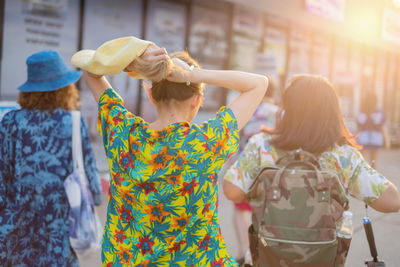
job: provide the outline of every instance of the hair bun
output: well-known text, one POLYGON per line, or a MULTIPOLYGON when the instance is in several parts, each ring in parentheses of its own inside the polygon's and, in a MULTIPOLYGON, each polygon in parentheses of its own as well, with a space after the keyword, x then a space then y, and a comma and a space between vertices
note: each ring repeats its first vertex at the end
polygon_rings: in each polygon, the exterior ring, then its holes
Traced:
POLYGON ((161 60, 157 62, 149 62, 144 60, 139 57, 135 60, 135 71, 146 78, 147 79, 153 82, 159 82, 164 79, 165 79, 169 76, 172 71, 173 67, 173 63, 171 59, 168 58, 166 59, 161 60))

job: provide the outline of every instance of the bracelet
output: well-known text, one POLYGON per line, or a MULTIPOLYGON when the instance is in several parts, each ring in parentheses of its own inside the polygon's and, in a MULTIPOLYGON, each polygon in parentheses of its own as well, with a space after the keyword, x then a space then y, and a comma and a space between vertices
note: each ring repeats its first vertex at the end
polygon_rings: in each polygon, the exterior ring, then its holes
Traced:
POLYGON ((194 65, 191 65, 190 68, 190 74, 189 78, 186 82, 186 84, 188 87, 191 83, 190 78, 191 80, 191 75, 194 68, 194 65))

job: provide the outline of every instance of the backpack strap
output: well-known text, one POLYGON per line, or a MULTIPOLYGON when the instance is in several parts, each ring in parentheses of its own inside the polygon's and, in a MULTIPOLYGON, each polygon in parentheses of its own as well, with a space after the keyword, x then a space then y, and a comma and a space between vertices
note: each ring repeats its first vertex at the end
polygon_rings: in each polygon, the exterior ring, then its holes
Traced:
POLYGON ((299 160, 295 160, 288 163, 284 166, 275 174, 272 185, 270 186, 273 188, 278 188, 281 179, 285 171, 290 167, 294 165, 304 165, 308 167, 316 173, 317 181, 317 185, 319 190, 323 190, 322 185, 323 187, 324 179, 318 167, 311 163, 311 162, 299 160))
POLYGON ((279 156, 279 154, 283 155, 278 158, 278 159, 275 164, 278 165, 282 165, 282 163, 286 160, 292 161, 295 160, 299 161, 310 162, 314 165, 319 169, 321 169, 318 158, 313 154, 309 152, 305 151, 301 149, 297 149, 292 151, 286 152, 282 150, 276 149, 278 156, 279 156))

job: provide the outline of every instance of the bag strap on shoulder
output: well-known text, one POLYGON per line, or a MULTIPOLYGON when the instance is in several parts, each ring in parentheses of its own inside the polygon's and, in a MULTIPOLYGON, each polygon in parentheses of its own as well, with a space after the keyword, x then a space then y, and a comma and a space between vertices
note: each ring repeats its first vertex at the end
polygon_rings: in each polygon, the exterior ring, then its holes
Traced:
MULTIPOLYGON (((72 149, 73 165, 74 171, 78 170, 83 174, 84 174, 84 170, 83 157, 82 149, 81 128, 81 115, 80 111, 74 111, 71 111, 72 121, 72 149)), ((85 186, 86 182, 83 175, 79 175, 81 184, 85 186)))
POLYGON ((298 150, 288 151, 290 152, 285 152, 281 150, 277 150, 279 154, 283 154, 278 159, 275 164, 278 165, 282 165, 282 162, 284 162, 284 160, 288 160, 293 161, 291 160, 302 161, 306 161, 310 162, 314 165, 319 169, 321 169, 318 158, 313 154, 309 152, 305 151, 301 149, 296 149, 298 150))

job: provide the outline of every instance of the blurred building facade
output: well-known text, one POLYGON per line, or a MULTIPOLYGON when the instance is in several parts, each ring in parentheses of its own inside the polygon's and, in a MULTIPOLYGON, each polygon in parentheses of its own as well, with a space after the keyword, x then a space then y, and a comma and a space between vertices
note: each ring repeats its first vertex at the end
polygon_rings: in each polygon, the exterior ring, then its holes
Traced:
MULTIPOLYGON (((17 86, 25 81, 25 60, 28 55, 43 49, 59 50, 67 62, 77 49, 97 48, 104 41, 118 37, 132 35, 150 40, 166 48, 169 52, 186 50, 206 68, 245 70, 270 75, 277 86, 276 99, 279 103, 280 94, 292 76, 301 73, 322 75, 331 80, 336 87, 341 99, 346 120, 351 130, 355 129, 354 119, 360 108, 360 100, 367 91, 374 90, 379 97, 379 106, 386 112, 394 140, 400 134, 400 7, 396 0, 185 0, 3 0, 1 8, 1 68, 0 101, 15 101, 18 93, 17 86)), ((124 98, 128 108, 148 120, 154 119, 155 113, 139 83, 124 74, 109 77, 112 84, 124 98)), ((229 92, 209 86, 205 92, 206 100, 196 122, 207 119, 233 95, 229 92)), ((82 110, 87 119, 94 142, 101 143, 96 131, 96 105, 87 89, 85 81, 80 81, 82 110)))

